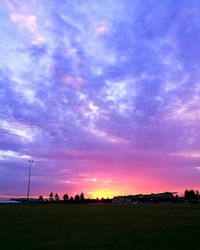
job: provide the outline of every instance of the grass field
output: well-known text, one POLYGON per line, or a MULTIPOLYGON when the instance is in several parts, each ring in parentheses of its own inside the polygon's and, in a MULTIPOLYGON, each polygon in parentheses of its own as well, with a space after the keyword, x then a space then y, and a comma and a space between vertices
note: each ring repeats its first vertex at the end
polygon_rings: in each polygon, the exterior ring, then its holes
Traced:
POLYGON ((47 204, 0 204, 0 250, 28 250, 37 249, 60 250, 68 249, 72 250, 81 249, 102 249, 119 249, 123 250, 130 249, 149 250, 147 249, 158 250, 172 250, 176 249, 199 250, 200 246, 199 235, 200 237, 200 205, 166 205, 162 204, 148 205, 83 205, 47 204))

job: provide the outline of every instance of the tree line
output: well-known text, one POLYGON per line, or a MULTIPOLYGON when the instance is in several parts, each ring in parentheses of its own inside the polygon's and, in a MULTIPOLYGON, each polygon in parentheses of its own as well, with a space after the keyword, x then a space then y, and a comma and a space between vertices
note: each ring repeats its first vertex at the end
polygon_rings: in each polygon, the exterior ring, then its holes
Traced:
POLYGON ((44 202, 48 202, 55 203, 53 202, 60 203, 98 203, 96 202, 111 203, 112 201, 112 199, 106 198, 108 199, 100 198, 102 199, 97 198, 95 199, 85 198, 84 194, 83 193, 79 194, 81 195, 77 194, 73 197, 74 196, 69 196, 66 192, 60 199, 60 195, 59 197, 58 193, 55 193, 55 196, 53 192, 51 192, 48 199, 44 199, 42 195, 40 195, 38 200, 42 203, 44 202))
POLYGON ((185 200, 186 200, 191 203, 198 203, 199 201, 199 193, 197 189, 196 192, 193 190, 185 190, 184 195, 185 200))
MULTIPOLYGON (((112 201, 112 199, 106 198, 108 199, 100 198, 102 199, 97 198, 95 199, 85 198, 83 193, 79 194, 77 194, 73 197, 74 196, 69 196, 66 192, 60 199, 60 197, 57 192, 56 194, 55 192, 55 196, 53 192, 51 192, 48 199, 44 199, 42 195, 40 195, 38 200, 40 203, 47 202, 54 203, 52 202, 61 203, 111 203, 112 201)), ((177 201, 183 201, 181 202, 187 201, 191 203, 198 203, 200 200, 200 198, 198 190, 195 191, 191 189, 192 190, 187 190, 187 188, 184 192, 184 197, 178 197, 178 195, 175 197, 177 201)))

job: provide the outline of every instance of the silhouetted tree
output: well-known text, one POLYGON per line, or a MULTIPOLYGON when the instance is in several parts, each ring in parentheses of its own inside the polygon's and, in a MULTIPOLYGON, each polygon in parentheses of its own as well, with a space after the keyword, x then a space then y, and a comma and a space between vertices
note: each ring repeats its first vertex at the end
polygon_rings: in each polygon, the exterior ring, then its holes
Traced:
POLYGON ((104 197, 102 197, 101 200, 102 203, 106 202, 105 201, 104 197))
POLYGON ((77 194, 74 199, 76 203, 77 201, 77 204, 80 200, 80 198, 78 194, 77 194))
POLYGON ((184 196, 186 200, 188 200, 190 202, 196 202, 194 203, 198 202, 198 193, 196 193, 196 195, 194 190, 185 190, 184 196))
POLYGON ((55 196, 55 200, 58 201, 60 200, 59 196, 56 192, 55 196))
POLYGON ((84 195, 82 192, 80 195, 80 202, 83 202, 85 200, 84 195))
POLYGON ((184 192, 184 198, 187 199, 188 199, 189 193, 188 189, 187 191, 186 189, 184 192))
POLYGON ((43 202, 44 200, 42 195, 40 195, 38 200, 40 201, 38 202, 43 202))
POLYGON ((52 191, 49 195, 49 200, 51 201, 55 200, 53 198, 54 196, 52 191))
POLYGON ((68 198, 68 194, 64 194, 63 196, 63 200, 66 201, 68 201, 69 197, 68 198))
POLYGON ((70 199, 70 202, 72 202, 74 201, 73 197, 70 197, 69 201, 70 199))

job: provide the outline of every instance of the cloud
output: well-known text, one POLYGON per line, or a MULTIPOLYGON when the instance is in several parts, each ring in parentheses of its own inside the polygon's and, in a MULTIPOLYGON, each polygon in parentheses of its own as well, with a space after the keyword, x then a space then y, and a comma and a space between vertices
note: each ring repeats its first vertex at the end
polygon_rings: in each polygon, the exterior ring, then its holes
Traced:
MULTIPOLYGON (((6 187, 3 192, 12 193, 12 187, 8 186, 11 171, 18 172, 25 176, 24 168, 14 168, 19 165, 20 156, 27 155, 34 159, 39 166, 35 173, 35 181, 38 185, 34 193, 38 194, 40 185, 43 190, 50 190, 52 185, 62 191, 66 184, 72 194, 78 187, 80 178, 73 178, 80 173, 86 174, 89 180, 95 178, 111 188, 125 192, 156 188, 156 184, 152 184, 157 178, 157 189, 164 178, 171 183, 170 177, 172 172, 180 185, 186 183, 187 177, 183 172, 187 169, 194 176, 197 157, 190 157, 191 162, 179 152, 199 152, 199 58, 199 22, 197 1, 155 1, 113 1, 42 1, 24 1, 4 0, 0 10, 2 15, 0 25, 2 44, 0 62, 0 151, 4 152, 3 167, 5 180, 1 185, 6 187), (148 180, 149 184, 140 184, 135 177, 148 180), (12 159, 5 155, 9 152, 14 152, 12 159), (182 176, 183 182, 179 181, 178 174, 182 176), (135 182, 136 187, 131 182, 131 177, 135 182), (50 177, 44 176, 47 171, 50 177), (157 175, 150 172, 157 171, 157 175), (105 177, 100 176, 104 173, 105 177)), ((105 186, 91 186, 87 185, 87 192, 95 192, 94 188, 104 190, 105 186)), ((85 182, 79 187, 84 189, 85 182)), ((193 177, 195 186, 197 180, 193 177)), ((25 163, 22 156, 21 162, 25 163)))

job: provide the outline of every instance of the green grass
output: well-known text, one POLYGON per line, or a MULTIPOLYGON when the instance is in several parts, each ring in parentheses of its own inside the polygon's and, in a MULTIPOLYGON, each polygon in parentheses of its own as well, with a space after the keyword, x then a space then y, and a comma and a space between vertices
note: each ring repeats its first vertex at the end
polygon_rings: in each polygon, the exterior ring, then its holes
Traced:
POLYGON ((150 249, 157 250, 172 250, 176 249, 185 250, 200 250, 199 238, 200 232, 200 205, 166 205, 162 204, 146 205, 78 205, 53 204, 0 204, 0 250, 28 250, 36 249, 61 250, 68 249, 72 250, 81 249, 89 249, 106 250, 119 249, 124 250, 131 249, 146 250, 150 249))

